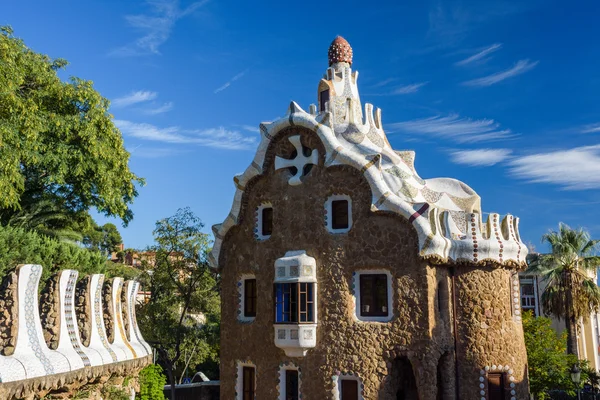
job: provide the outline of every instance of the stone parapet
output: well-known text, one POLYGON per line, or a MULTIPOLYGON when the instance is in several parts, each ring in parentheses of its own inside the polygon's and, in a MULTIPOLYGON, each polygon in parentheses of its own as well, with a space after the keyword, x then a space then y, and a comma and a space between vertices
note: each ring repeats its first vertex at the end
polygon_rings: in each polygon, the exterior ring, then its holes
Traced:
POLYGON ((135 300, 139 283, 131 281, 124 283, 121 278, 114 278, 105 285, 103 275, 98 274, 83 278, 77 285, 78 272, 73 270, 63 270, 50 279, 43 292, 40 301, 38 287, 43 268, 39 265, 27 264, 18 267, 4 278, 0 298, 5 306, 0 325, 0 399, 18 398, 62 388, 78 386, 117 374, 124 374, 139 370, 151 362, 151 348, 143 339, 135 318, 135 300), (134 334, 127 335, 125 326, 134 334))

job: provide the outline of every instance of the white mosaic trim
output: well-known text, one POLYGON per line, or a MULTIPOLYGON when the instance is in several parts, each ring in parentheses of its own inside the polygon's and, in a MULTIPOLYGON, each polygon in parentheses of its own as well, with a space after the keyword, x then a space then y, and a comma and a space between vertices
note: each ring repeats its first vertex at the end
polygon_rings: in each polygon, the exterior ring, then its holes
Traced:
POLYGON ((245 281, 248 279, 256 279, 255 274, 243 274, 240 279, 237 283, 238 295, 238 309, 237 311, 238 321, 244 323, 250 323, 254 321, 256 317, 244 316, 245 298, 245 281))
POLYGON ((354 308, 353 318, 358 321, 369 322, 388 322, 392 320, 393 316, 393 299, 392 276, 389 270, 381 269, 377 269, 373 270, 358 270, 353 272, 352 283, 352 297, 354 308), (387 316, 361 316, 360 291, 360 276, 369 274, 385 274, 386 276, 388 309, 387 310, 387 316))
POLYGON ((252 361, 248 360, 238 360, 236 364, 236 375, 235 380, 236 384, 235 389, 235 396, 236 400, 243 400, 243 367, 254 367, 255 383, 254 385, 255 391, 254 399, 256 399, 256 393, 257 385, 256 385, 258 377, 256 365, 252 361))
POLYGON ((255 222, 254 235, 257 240, 262 241, 269 239, 271 235, 262 235, 263 217, 263 210, 269 208, 273 208, 271 203, 266 202, 257 207, 255 214, 255 222))
POLYGON ((302 375, 300 367, 293 362, 289 361, 280 364, 279 369, 278 385, 277 386, 279 393, 278 400, 286 400, 286 389, 287 391, 286 382, 286 371, 291 370, 298 371, 298 398, 301 399, 303 398, 302 391, 302 375))
POLYGON ((138 357, 142 357, 151 354, 150 346, 146 347, 145 341, 140 341, 140 337, 141 337, 136 329, 135 310, 135 300, 137 292, 138 283, 134 281, 130 280, 126 282, 126 294, 127 303, 125 306, 129 311, 127 316, 130 329, 130 335, 129 342, 133 348, 138 357))
POLYGON ((511 309, 513 312, 514 320, 520 323, 522 311, 521 307, 520 286, 520 282, 518 273, 511 274, 511 291, 510 289, 511 296, 511 309))
POLYGON ((325 225, 327 229, 330 233, 337 234, 341 234, 349 232, 351 230, 353 222, 352 213, 353 208, 352 204, 352 200, 349 195, 339 194, 334 194, 328 198, 324 205, 325 209, 325 225), (332 226, 332 201, 347 200, 348 202, 348 227, 341 229, 334 229, 332 226))
POLYGON ((345 372, 337 371, 335 375, 333 375, 332 380, 334 385, 333 394, 333 400, 340 400, 342 387, 339 381, 346 380, 353 380, 358 382, 358 400, 364 400, 364 385, 359 375, 352 371, 345 372))
POLYGON ((487 374, 491 372, 504 373, 506 378, 509 382, 510 392, 510 400, 516 400, 516 388, 515 379, 513 375, 514 371, 507 365, 503 366, 503 365, 496 366, 495 364, 491 366, 486 366, 480 370, 479 384, 479 388, 480 400, 486 400, 488 387, 487 374))
POLYGON ((58 352, 48 348, 44 338, 39 312, 38 288, 42 270, 40 265, 27 264, 19 267, 17 271, 18 275, 18 332, 17 341, 13 357, 19 361, 24 366, 27 378, 42 376, 70 371, 71 367, 66 357, 58 352))

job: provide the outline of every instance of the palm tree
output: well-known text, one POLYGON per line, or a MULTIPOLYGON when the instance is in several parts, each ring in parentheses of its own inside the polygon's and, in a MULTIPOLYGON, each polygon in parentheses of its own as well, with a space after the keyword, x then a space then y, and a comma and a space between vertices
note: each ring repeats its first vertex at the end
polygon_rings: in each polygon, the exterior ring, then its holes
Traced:
POLYGON ((600 306, 600 289, 594 280, 597 268, 600 267, 600 258, 596 251, 600 240, 591 240, 588 232, 582 229, 573 229, 560 222, 558 231, 552 231, 542 236, 542 241, 551 244, 551 254, 533 254, 528 258, 529 266, 527 273, 539 275, 546 284, 546 288, 542 295, 541 301, 546 314, 565 320, 567 329, 567 352, 578 356, 577 343, 577 326, 580 319, 587 320, 591 313, 599 312, 600 306))

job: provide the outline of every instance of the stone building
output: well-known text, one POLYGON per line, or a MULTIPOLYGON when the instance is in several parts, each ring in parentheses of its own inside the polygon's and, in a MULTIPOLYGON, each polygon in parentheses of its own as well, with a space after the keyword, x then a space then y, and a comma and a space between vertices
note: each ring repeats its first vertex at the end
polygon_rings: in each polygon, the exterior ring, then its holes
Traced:
POLYGON ((518 234, 518 218, 491 214, 483 221, 479 195, 464 183, 449 178, 423 179, 415 172, 413 151, 393 151, 382 128, 381 111, 370 104, 361 105, 357 83, 358 72, 352 70, 352 50, 347 41, 338 36, 329 47, 329 67, 317 87, 317 105, 311 105, 307 113, 292 101, 284 118, 260 125, 261 140, 253 162, 243 174, 233 178, 237 188, 231 212, 223 223, 214 227, 215 241, 210 260, 222 276, 221 399, 331 399, 352 400, 365 399, 528 399, 527 362, 520 315, 518 270, 523 266, 527 251, 518 234))

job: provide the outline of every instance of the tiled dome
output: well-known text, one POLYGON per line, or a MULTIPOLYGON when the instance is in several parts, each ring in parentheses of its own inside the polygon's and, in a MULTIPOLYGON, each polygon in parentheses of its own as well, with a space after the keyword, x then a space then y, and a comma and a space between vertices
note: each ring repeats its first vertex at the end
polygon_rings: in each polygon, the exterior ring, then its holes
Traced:
POLYGON ((352 61, 353 52, 351 47, 347 40, 340 36, 337 36, 330 45, 328 53, 329 65, 330 66, 335 63, 341 62, 345 62, 351 65, 352 61))

